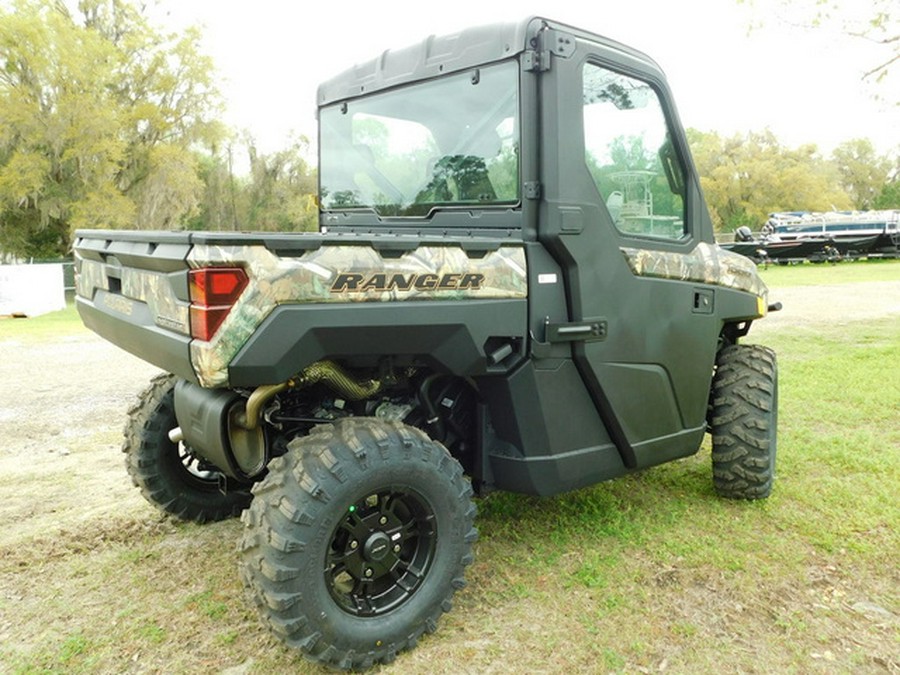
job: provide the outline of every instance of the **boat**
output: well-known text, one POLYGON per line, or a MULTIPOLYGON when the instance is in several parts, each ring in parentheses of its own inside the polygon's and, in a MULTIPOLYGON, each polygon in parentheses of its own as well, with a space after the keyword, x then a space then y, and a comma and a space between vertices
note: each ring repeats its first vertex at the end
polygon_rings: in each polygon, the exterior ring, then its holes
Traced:
POLYGON ((783 240, 778 236, 771 233, 756 235, 748 227, 744 226, 735 231, 734 242, 720 242, 721 247, 748 257, 758 263, 769 261, 780 262, 797 261, 815 257, 821 254, 829 243, 829 239, 821 237, 804 239, 783 240))
POLYGON ((877 256, 884 257, 900 255, 900 210, 883 211, 786 212, 771 213, 766 223, 758 233, 745 226, 736 229, 732 241, 722 240, 720 246, 750 258, 757 262, 769 261, 778 262, 818 261, 877 256))
POLYGON ((872 254, 897 255, 900 244, 900 210, 873 210, 869 211, 795 212, 772 213, 761 231, 763 235, 775 236, 785 241, 790 241, 825 238, 833 241, 833 245, 842 255, 859 256, 872 254))

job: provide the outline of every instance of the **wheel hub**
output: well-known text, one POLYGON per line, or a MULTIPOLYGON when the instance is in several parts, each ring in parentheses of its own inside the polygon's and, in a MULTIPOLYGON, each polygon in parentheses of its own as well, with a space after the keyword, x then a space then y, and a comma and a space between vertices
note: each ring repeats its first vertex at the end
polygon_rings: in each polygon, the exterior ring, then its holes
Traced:
POLYGON ((346 515, 333 532, 325 567, 326 580, 332 597, 343 610, 358 616, 374 616, 390 611, 407 601, 422 584, 431 567, 435 552, 437 537, 433 512, 426 500, 416 493, 399 488, 391 488, 371 494, 348 506, 346 515))
POLYGON ((387 534, 379 531, 372 534, 367 540, 363 548, 365 559, 371 562, 380 562, 386 557, 390 550, 391 546, 391 541, 387 534))

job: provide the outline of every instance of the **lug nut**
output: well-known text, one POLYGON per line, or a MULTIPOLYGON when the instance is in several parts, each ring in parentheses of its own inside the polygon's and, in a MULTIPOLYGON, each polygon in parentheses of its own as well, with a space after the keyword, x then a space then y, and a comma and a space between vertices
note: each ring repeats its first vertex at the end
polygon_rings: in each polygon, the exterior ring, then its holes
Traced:
POLYGON ((399 544, 395 544, 393 548, 393 550, 395 553, 399 553, 401 549, 401 547, 399 544))
POLYGON ((350 548, 354 550, 357 549, 359 544, 358 543, 356 540, 352 540, 350 543, 350 548))
POLYGON ((385 516, 382 516, 379 521, 381 525, 383 525, 387 524, 388 520, 389 519, 385 516))
POLYGON ((367 578, 373 576, 373 571, 371 568, 367 568, 365 571, 365 575, 367 578))

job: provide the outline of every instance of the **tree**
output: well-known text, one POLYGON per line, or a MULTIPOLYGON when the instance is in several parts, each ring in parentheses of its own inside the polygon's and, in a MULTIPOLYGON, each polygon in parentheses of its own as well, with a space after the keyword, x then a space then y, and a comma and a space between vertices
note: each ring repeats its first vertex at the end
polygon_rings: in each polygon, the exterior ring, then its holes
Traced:
POLYGON ((202 191, 194 145, 212 143, 223 131, 215 120, 220 100, 213 84, 212 63, 198 49, 199 33, 165 34, 149 24, 136 8, 124 0, 82 0, 75 10, 53 0, 15 0, 11 11, 0 9, 0 171, 0 249, 17 256, 56 256, 67 252, 72 227, 122 227, 167 228, 180 223, 197 208, 202 191))
POLYGON ((835 166, 820 157, 815 145, 804 145, 794 149, 784 148, 770 131, 723 138, 717 134, 688 130, 688 137, 712 219, 717 230, 730 231, 744 225, 757 229, 764 223, 769 213, 776 211, 845 209, 852 206, 851 198, 840 187, 840 178, 835 166))
MULTIPOLYGON (((605 163, 601 163, 592 153, 586 157, 586 163, 601 193, 607 197, 616 191, 625 191, 628 199, 627 179, 622 174, 646 172, 648 175, 646 184, 638 179, 640 185, 651 194, 654 215, 673 215, 681 213, 683 209, 681 197, 674 194, 666 178, 661 162, 658 148, 646 148, 644 135, 636 136, 620 136, 612 139, 607 149, 609 156, 605 163)), ((639 198, 647 196, 642 192, 639 198)), ((614 91, 625 91, 620 88, 614 91)))
POLYGON ((900 210, 900 180, 895 179, 883 187, 881 192, 873 205, 875 209, 895 209, 900 210))
POLYGON ((880 192, 873 205, 873 208, 880 209, 895 209, 900 210, 900 159, 895 157, 894 164, 889 173, 889 177, 887 181, 882 187, 880 192))
MULTIPOLYGON (((807 9, 815 26, 834 25, 847 35, 879 45, 882 52, 882 59, 874 64, 862 75, 863 79, 871 79, 881 81, 887 78, 892 67, 900 58, 900 24, 896 21, 899 13, 895 0, 868 0, 868 3, 855 3, 850 7, 842 7, 838 4, 827 3, 822 0, 806 0, 807 9)), ((791 4, 796 7, 796 0, 791 0, 791 4)))
POLYGON ((841 144, 832 152, 832 160, 836 165, 841 178, 841 186, 850 196, 856 209, 864 210, 874 208, 875 203, 887 183, 892 166, 888 158, 878 155, 869 139, 854 139, 841 144))
POLYGON ((214 145, 209 152, 198 155, 200 179, 205 186, 199 209, 186 224, 189 229, 220 230, 311 231, 318 229, 318 205, 316 201, 317 177, 316 170, 307 158, 310 152, 308 139, 302 136, 292 139, 287 148, 270 154, 264 154, 259 151, 252 136, 245 132, 242 139, 231 137, 225 145, 214 145), (234 172, 235 158, 245 152, 249 160, 249 175, 236 176, 234 172))
POLYGON ((235 176, 233 171, 234 153, 234 140, 230 139, 225 146, 215 144, 209 148, 207 152, 197 153, 198 174, 203 186, 203 193, 197 211, 186 221, 186 228, 196 230, 240 230, 239 214, 247 210, 242 208, 245 200, 245 182, 235 176))
POLYGON ((250 182, 247 187, 248 207, 243 226, 252 229, 276 231, 306 231, 318 229, 318 208, 315 199, 317 177, 306 158, 309 153, 309 140, 302 136, 295 138, 287 149, 266 155, 259 152, 252 137, 247 135, 246 142, 250 160, 250 182))

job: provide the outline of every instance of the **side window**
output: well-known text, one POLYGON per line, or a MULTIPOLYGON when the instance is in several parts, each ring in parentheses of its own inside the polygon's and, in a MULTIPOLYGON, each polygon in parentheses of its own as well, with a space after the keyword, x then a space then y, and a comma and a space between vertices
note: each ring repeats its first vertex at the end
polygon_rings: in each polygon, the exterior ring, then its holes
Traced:
POLYGON ((679 239, 685 236, 685 192, 682 168, 669 136, 662 106, 654 89, 647 82, 589 63, 583 69, 583 105, 586 163, 617 229, 624 234, 669 239, 679 239))

